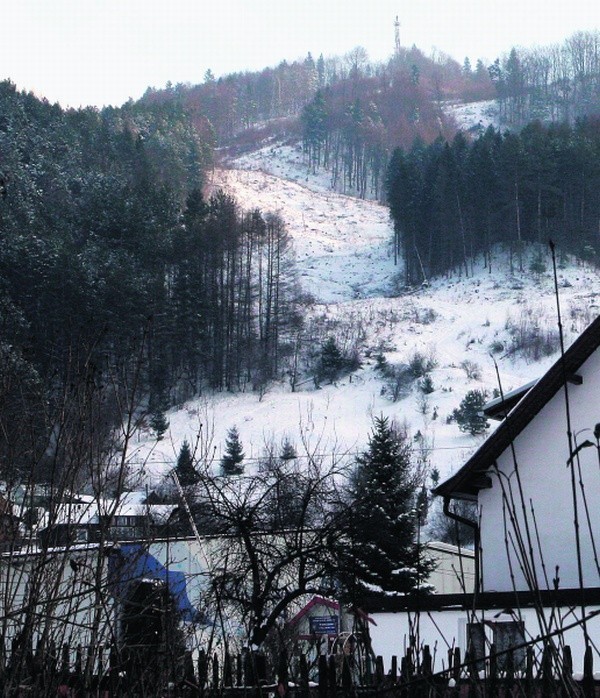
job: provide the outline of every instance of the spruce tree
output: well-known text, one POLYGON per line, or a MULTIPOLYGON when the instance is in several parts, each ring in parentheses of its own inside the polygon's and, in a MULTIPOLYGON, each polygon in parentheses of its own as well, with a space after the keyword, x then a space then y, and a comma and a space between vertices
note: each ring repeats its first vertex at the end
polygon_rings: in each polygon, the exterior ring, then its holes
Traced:
POLYGON ((325 380, 332 384, 340 376, 344 369, 346 364, 345 360, 338 346, 334 337, 330 336, 322 346, 317 369, 317 379, 319 383, 325 380))
POLYGON ((489 423, 482 411, 487 397, 485 391, 479 390, 469 390, 461 402, 459 408, 454 410, 453 415, 461 431, 466 432, 474 436, 484 433, 489 428, 489 423))
POLYGON ((244 470, 242 463, 245 456, 237 428, 235 426, 228 430, 225 445, 225 451, 221 461, 221 471, 223 475, 233 475, 242 474, 244 470))
POLYGON ((180 484, 184 487, 196 484, 199 480, 199 476, 194 466, 192 454, 188 441, 184 440, 180 450, 176 466, 176 473, 180 484))
POLYGON ((280 452, 279 457, 282 462, 287 462, 293 460, 297 458, 297 454, 296 449, 293 443, 286 437, 282 443, 280 452))
POLYGON ((390 425, 388 419, 382 416, 375 418, 368 448, 356 458, 356 466, 349 488, 349 503, 346 527, 347 536, 344 548, 340 551, 341 587, 348 601, 359 604, 364 597, 381 596, 389 594, 408 593, 416 589, 431 570, 433 564, 424 556, 422 546, 417 542, 418 514, 415 508, 418 486, 411 458, 411 447, 407 438, 390 425))

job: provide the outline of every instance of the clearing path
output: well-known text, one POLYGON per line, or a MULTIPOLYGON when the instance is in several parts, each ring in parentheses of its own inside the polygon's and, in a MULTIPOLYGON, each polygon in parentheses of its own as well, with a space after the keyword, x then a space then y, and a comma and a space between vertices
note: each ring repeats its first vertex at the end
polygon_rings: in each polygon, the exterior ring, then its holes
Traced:
POLYGON ((332 303, 387 294, 390 284, 398 269, 394 264, 391 246, 393 230, 387 207, 376 202, 358 199, 331 191, 316 191, 296 182, 287 180, 256 169, 215 169, 211 183, 213 191, 220 188, 234 195, 243 209, 259 208, 263 213, 270 212, 281 214, 293 242, 301 285, 317 302, 332 303))

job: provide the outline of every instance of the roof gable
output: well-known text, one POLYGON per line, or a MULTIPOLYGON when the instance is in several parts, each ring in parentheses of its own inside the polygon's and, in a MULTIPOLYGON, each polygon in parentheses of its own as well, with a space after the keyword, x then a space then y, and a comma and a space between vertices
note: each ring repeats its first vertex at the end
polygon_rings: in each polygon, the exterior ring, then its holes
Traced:
POLYGON ((434 491, 436 495, 455 498, 474 499, 481 488, 486 486, 485 473, 496 460, 567 382, 573 380, 580 368, 600 345, 600 316, 595 319, 551 367, 522 397, 499 426, 462 467, 453 475, 438 486, 434 491))

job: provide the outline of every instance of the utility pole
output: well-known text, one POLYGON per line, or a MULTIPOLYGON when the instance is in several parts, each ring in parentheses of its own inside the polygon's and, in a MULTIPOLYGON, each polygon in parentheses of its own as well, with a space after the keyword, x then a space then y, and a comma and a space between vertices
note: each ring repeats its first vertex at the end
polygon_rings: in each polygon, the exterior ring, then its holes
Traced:
POLYGON ((400 24, 398 15, 397 15, 394 23, 395 37, 395 54, 397 57, 400 53, 401 46, 400 39, 400 28, 401 24, 400 24))

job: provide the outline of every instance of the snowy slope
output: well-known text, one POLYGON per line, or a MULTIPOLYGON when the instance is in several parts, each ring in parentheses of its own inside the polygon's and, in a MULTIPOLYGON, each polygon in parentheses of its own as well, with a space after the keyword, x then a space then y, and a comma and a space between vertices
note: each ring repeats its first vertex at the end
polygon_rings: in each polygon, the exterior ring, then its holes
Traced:
MULTIPOLYGON (((228 428, 237 425, 246 454, 246 471, 250 473, 267 442, 278 444, 287 436, 299 446, 303 439, 321 454, 353 453, 365 446, 374 415, 384 414, 408 426, 412 434, 424 437, 414 447, 424 446, 431 461, 445 476, 461 465, 481 439, 461 433, 456 424, 446 421, 468 390, 481 387, 491 393, 498 384, 495 361, 504 392, 537 378, 556 358, 556 353, 535 362, 513 350, 516 339, 536 326, 539 336, 556 335, 556 303, 550 261, 546 255, 547 272, 535 277, 527 268, 534 251, 529 250, 523 273, 510 273, 505 255, 498 251, 491 273, 477 260, 469 277, 437 279, 429 287, 407 295, 391 297, 391 283, 396 272, 389 250, 391 228, 386 208, 374 202, 356 200, 327 190, 327 175, 310 176, 294 148, 270 146, 214 172, 213 185, 230 191, 244 208, 278 211, 286 222, 294 244, 302 285, 319 302, 305 311, 337 319, 339 328, 350 327, 361 335, 362 367, 352 376, 317 390, 309 380, 294 394, 287 384, 272 386, 266 394, 219 394, 192 401, 169 413, 170 428, 162 442, 156 443, 149 432, 141 436, 132 462, 145 464, 144 473, 151 485, 174 464, 183 438, 193 442, 201 424, 204 446, 218 461, 228 428), (436 361, 432 375, 434 391, 425 397, 416 387, 403 398, 393 403, 375 366, 375 355, 381 351, 391 363, 408 362, 416 351, 436 361)), ((559 270, 560 297, 567 345, 598 312, 600 281, 594 270, 564 262, 559 270)))
MULTIPOLYGON (((304 287, 320 302, 329 303, 386 293, 395 270, 390 253, 392 229, 387 208, 373 201, 364 201, 325 190, 318 191, 296 181, 270 174, 261 169, 236 169, 216 170, 211 184, 215 188, 222 188, 233 192, 243 209, 257 208, 282 214, 293 240, 297 261, 304 287)), ((283 172, 290 172, 291 168, 282 167, 283 172)), ((271 160, 280 162, 275 155, 271 160)))

